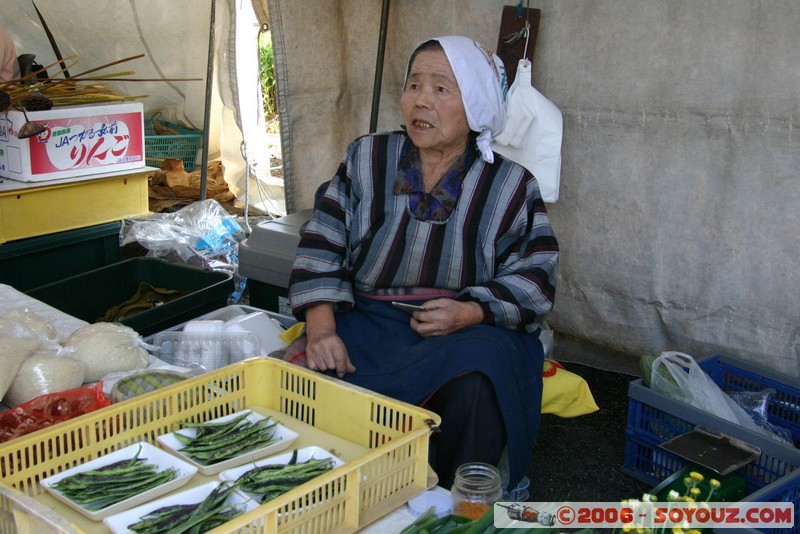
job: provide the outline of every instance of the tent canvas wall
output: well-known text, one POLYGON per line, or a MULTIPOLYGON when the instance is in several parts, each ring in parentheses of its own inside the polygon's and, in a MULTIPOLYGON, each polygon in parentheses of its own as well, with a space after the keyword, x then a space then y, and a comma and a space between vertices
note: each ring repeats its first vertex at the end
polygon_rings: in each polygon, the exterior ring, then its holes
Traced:
MULTIPOLYGON (((560 108, 565 118, 560 199, 548 209, 562 249, 557 298, 549 323, 558 333, 630 355, 677 350, 700 356, 723 351, 800 377, 800 313, 795 306, 800 288, 800 271, 794 266, 800 254, 800 139, 795 128, 800 107, 800 70, 796 65, 800 4, 792 0, 604 0, 533 0, 526 5, 542 10, 532 76, 536 87, 560 108)), ((380 0, 253 0, 259 11, 267 11, 276 52, 287 213, 310 207, 316 186, 332 176, 349 140, 368 131, 382 4, 380 0)), ((91 65, 103 62, 87 55, 87 48, 121 55, 126 37, 132 34, 150 44, 149 59, 164 76, 205 75, 209 2, 140 0, 96 2, 37 0, 49 23, 65 26, 56 36, 67 35, 84 63, 91 65)), ((390 5, 378 130, 398 129, 401 121, 398 104, 405 62, 413 46, 427 37, 455 33, 470 35, 491 48, 497 43, 502 8, 509 0, 393 0, 390 5)), ((233 184, 245 173, 234 157, 240 144, 219 128, 219 116, 237 117, 236 96, 222 83, 212 104, 212 138, 228 148, 233 184)), ((205 103, 201 84, 179 84, 164 98, 177 113, 197 125, 202 119, 193 107, 205 103)), ((217 43, 228 43, 236 9, 244 0, 218 0, 217 43)), ((218 82, 237 66, 229 45, 217 44, 215 71, 218 82)), ((35 20, 10 11, 4 24, 35 20)), ((248 150, 258 152, 259 141, 247 141, 248 150)), ((41 56, 47 57, 47 44, 40 38, 41 56)), ((30 12, 28 1, 16 1, 30 12)))
MULTIPOLYGON (((800 291, 800 271, 795 265, 800 254, 800 137, 796 132, 800 100, 800 70, 796 65, 800 5, 792 0, 757 1, 749 0, 587 0, 581 1, 535 0, 525 5, 542 10, 532 76, 536 87, 561 108, 564 118, 561 197, 548 209, 562 249, 556 304, 549 323, 557 332, 631 355, 677 349, 699 357, 721 351, 763 363, 792 375, 800 375, 800 314, 796 305, 800 291)), ((367 131, 381 2, 367 0, 313 1, 269 0, 269 9, 283 73, 282 116, 292 181, 287 183, 290 210, 309 207, 317 184, 331 177, 348 141, 367 131)), ((391 3, 378 131, 400 126, 399 99, 405 63, 413 45, 430 36, 457 33, 470 35, 488 46, 497 44, 502 5, 517 3, 499 0, 396 0, 391 3)))

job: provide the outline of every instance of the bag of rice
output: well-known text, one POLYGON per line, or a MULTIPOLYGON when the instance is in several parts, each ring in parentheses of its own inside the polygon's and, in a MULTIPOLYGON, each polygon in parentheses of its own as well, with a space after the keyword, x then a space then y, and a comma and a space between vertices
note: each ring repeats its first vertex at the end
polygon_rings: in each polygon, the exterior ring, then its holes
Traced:
POLYGON ((29 355, 19 368, 14 379, 3 398, 3 403, 11 407, 17 406, 43 394, 59 392, 79 387, 83 384, 87 371, 87 367, 85 363, 68 356, 62 351, 57 351, 52 348, 46 348, 29 355))
POLYGON ((131 328, 120 324, 100 322, 83 327, 72 334, 65 343, 65 347, 71 352, 72 357, 85 363, 88 369, 85 381, 90 382, 99 380, 104 376, 110 373, 146 368, 150 361, 150 355, 143 347, 143 341, 138 333, 131 328))
POLYGON ((57 342, 57 331, 52 323, 34 312, 26 308, 17 308, 6 311, 0 318, 0 323, 17 323, 28 328, 36 334, 40 339, 55 342, 57 342))
POLYGON ((4 396, 12 383, 21 365, 30 354, 39 347, 42 342, 48 339, 47 335, 49 331, 46 322, 32 314, 19 310, 11 310, 0 316, 0 400, 4 396))
POLYGON ((0 399, 4 396, 16 376, 21 365, 36 348, 39 342, 31 338, 1 338, 0 343, 3 349, 0 349, 0 399))

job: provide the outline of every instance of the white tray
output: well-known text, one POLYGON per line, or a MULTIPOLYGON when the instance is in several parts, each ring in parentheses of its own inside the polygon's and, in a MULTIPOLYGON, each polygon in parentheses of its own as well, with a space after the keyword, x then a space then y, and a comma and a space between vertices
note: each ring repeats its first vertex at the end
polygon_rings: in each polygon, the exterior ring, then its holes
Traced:
MULTIPOLYGON (((288 464, 293 455, 293 451, 260 460, 251 464, 241 466, 223 471, 219 474, 220 480, 233 483, 246 473, 254 468, 266 465, 279 464, 288 464)), ((345 464, 343 461, 326 450, 315 446, 311 446, 298 449, 297 454, 297 463, 305 462, 312 458, 317 459, 322 459, 331 458, 333 461, 333 469, 337 468, 345 464)), ((241 492, 243 496, 254 498, 257 503, 261 502, 262 494, 252 494, 237 488, 236 491, 241 492)))
POLYGON ((47 478, 41 481, 42 487, 56 498, 92 520, 100 520, 146 502, 185 485, 197 471, 197 468, 146 442, 137 443, 47 478), (132 459, 140 450, 139 457, 157 466, 159 472, 169 468, 176 468, 180 473, 177 478, 135 496, 111 505, 96 511, 89 510, 65 496, 59 491, 52 487, 56 483, 65 478, 82 472, 99 468, 126 459, 132 459))
MULTIPOLYGON (((104 519, 103 521, 114 534, 136 534, 127 527, 137 522, 147 514, 162 507, 173 505, 198 503, 202 501, 221 483, 215 480, 196 487, 184 490, 150 502, 104 519)), ((245 513, 255 509, 258 505, 254 500, 248 499, 234 491, 229 496, 225 503, 236 505, 242 505, 245 513)))
MULTIPOLYGON (((185 446, 174 436, 177 432, 193 438, 196 434, 196 428, 187 428, 157 437, 157 441, 161 447, 175 454, 198 469, 203 475, 212 475, 231 468, 257 460, 266 456, 280 452, 290 446, 298 437, 297 433, 277 422, 274 435, 277 440, 269 445, 258 449, 245 452, 238 456, 224 461, 209 465, 203 465, 184 455, 180 450, 185 446)), ((240 411, 208 422, 222 422, 233 419, 246 412, 250 412, 246 420, 254 423, 267 417, 255 412, 254 409, 240 411)))

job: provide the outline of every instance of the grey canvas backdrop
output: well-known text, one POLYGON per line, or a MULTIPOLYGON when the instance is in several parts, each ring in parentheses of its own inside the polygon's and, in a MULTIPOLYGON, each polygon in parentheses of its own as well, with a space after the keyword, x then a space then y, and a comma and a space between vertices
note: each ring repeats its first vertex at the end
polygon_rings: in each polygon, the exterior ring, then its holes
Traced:
MULTIPOLYGON (((534 85, 562 110, 564 122, 560 200, 548 209, 562 249, 556 305, 548 323, 555 331, 630 355, 676 350, 700 357, 722 351, 796 376, 800 375, 798 288, 800 172, 800 136, 796 130, 800 111, 800 70, 798 66, 800 4, 794 0, 572 0, 530 1, 530 7, 542 10, 533 71, 534 85)), ((349 140, 368 131, 382 2, 374 0, 268 0, 278 64, 289 212, 310 207, 316 186, 331 177, 349 140)), ((427 37, 457 33, 472 36, 491 48, 496 47, 503 4, 501 0, 393 0, 389 16, 378 131, 396 129, 401 122, 398 104, 405 62, 414 45, 427 37)))

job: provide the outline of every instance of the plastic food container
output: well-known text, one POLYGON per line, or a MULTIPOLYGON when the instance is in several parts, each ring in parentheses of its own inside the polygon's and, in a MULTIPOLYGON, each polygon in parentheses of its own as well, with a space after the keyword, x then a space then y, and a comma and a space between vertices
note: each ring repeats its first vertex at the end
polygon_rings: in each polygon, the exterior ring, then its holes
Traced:
POLYGON ((205 371, 216 369, 248 358, 260 356, 261 352, 259 338, 252 332, 218 332, 208 333, 183 331, 181 332, 165 332, 156 335, 153 344, 155 348, 154 355, 167 363, 192 368, 198 366, 205 371))

